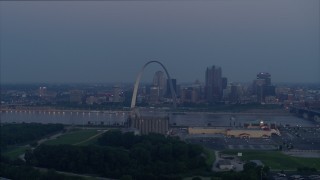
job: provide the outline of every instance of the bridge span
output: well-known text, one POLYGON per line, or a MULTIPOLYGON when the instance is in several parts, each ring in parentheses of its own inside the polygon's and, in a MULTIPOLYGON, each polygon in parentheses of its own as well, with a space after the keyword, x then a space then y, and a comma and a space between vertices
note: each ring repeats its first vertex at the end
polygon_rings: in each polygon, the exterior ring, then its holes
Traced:
MULTIPOLYGON (((90 113, 119 114, 129 114, 132 112, 129 110, 88 110, 66 109, 44 108, 20 108, 16 109, 6 108, 1 108, 0 111, 2 113, 8 113, 12 112, 23 113, 35 112, 39 113, 55 113, 59 114, 68 113, 77 113, 81 114, 86 113, 84 114, 90 113)), ((198 111, 159 111, 155 109, 153 110, 139 111, 143 114, 144 113, 151 114, 155 113, 176 115, 184 116, 185 115, 228 115, 232 116, 237 115, 266 115, 270 116, 275 115, 281 115, 285 116, 288 115, 292 115, 288 112, 218 112, 202 111, 196 112, 198 111)))
POLYGON ((305 118, 303 119, 308 119, 314 121, 318 123, 320 123, 320 111, 318 110, 316 110, 304 108, 292 106, 290 108, 290 112, 295 114, 299 116, 305 118))

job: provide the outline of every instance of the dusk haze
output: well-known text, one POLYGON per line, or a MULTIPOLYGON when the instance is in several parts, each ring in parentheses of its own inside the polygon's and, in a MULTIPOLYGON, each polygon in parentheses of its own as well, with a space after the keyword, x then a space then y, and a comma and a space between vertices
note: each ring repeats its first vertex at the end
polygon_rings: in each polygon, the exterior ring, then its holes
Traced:
MULTIPOLYGON (((198 79, 203 82, 203 71, 209 64, 215 64, 224 68, 224 74, 233 82, 247 82, 258 72, 263 71, 271 73, 274 77, 274 82, 320 82, 319 29, 319 1, 315 0, 302 1, 296 0, 241 1, 225 0, 214 0, 210 1, 153 1, 149 2, 141 1, 69 1, 65 2, 57 1, 11 1, 0 1, 1 28, 1 81, 10 83, 49 82, 84 82, 132 82, 141 65, 151 60, 155 60, 163 62, 176 78, 183 82, 189 82, 198 79)), ((156 69, 146 72, 150 77, 156 69)))
POLYGON ((5 0, 0 2, 0 133, 0 180, 143 180, 320 180, 320 0, 74 0, 5 0))

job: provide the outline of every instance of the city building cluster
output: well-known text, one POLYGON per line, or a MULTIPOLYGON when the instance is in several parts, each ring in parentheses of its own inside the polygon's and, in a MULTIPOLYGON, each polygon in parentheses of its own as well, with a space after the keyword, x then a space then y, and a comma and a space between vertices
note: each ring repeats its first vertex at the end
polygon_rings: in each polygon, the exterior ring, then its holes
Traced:
MULTIPOLYGON (((251 83, 240 83, 228 82, 227 78, 222 76, 222 67, 213 66, 207 68, 205 72, 205 82, 203 83, 198 80, 190 84, 177 84, 177 79, 171 79, 173 86, 173 88, 178 98, 178 102, 180 105, 215 104, 248 104, 252 103, 285 105, 286 107, 293 106, 319 108, 320 106, 320 90, 319 86, 312 87, 290 84, 284 84, 274 85, 271 81, 271 74, 266 72, 259 72, 256 77, 251 83)), ((169 81, 161 70, 154 74, 153 80, 153 84, 142 86, 140 89, 138 101, 141 103, 147 103, 154 105, 164 104, 171 101, 171 94, 169 86, 169 81)))
MULTIPOLYGON (((178 84, 177 79, 172 78, 171 82, 173 86, 173 90, 177 96, 179 106, 213 105, 220 104, 249 104, 251 103, 284 105, 284 107, 294 106, 319 109, 320 105, 320 90, 319 86, 304 86, 297 84, 273 84, 271 80, 271 74, 266 72, 260 72, 253 78, 251 83, 242 83, 228 82, 227 78, 223 76, 221 67, 215 66, 211 66, 206 69, 204 75, 204 82, 197 80, 193 83, 184 83, 178 84)), ((43 105, 64 105, 62 104, 85 105, 118 104, 129 108, 133 89, 132 84, 118 85, 113 84, 103 85, 91 84, 93 85, 51 85, 43 86, 3 85, 1 89, 1 104, 4 106, 43 105)), ((140 85, 137 98, 137 103, 141 105, 160 106, 171 104, 172 100, 172 96, 170 86, 170 82, 163 71, 157 71, 151 79, 152 83, 140 85)))

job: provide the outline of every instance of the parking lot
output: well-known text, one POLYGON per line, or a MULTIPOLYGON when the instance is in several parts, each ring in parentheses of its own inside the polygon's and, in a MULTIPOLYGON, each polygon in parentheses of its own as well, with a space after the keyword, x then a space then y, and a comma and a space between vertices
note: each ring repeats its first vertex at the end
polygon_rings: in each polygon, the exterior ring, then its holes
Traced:
POLYGON ((305 174, 303 175, 298 174, 294 172, 289 172, 291 173, 285 172, 281 173, 272 173, 272 179, 277 180, 320 180, 320 176, 319 173, 313 173, 306 175, 305 174))
POLYGON ((182 139, 185 139, 187 142, 201 144, 209 148, 216 149, 214 150, 233 149, 256 150, 273 150, 281 148, 285 151, 290 150, 300 150, 304 151, 308 150, 315 151, 320 151, 320 127, 302 127, 298 126, 292 127, 283 126, 279 128, 281 136, 273 135, 269 138, 235 138, 227 137, 223 135, 219 134, 208 134, 188 135, 186 131, 184 134, 180 134, 182 139))
POLYGON ((264 150, 271 150, 278 149, 278 147, 277 145, 272 139, 268 138, 260 139, 262 138, 225 138, 225 141, 228 147, 228 149, 240 149, 264 150))
POLYGON ((320 128, 318 127, 301 127, 297 126, 295 127, 281 127, 279 128, 281 135, 280 137, 276 137, 276 136, 272 138, 275 142, 282 146, 284 150, 294 149, 297 150, 320 150, 320 128))
POLYGON ((172 129, 173 135, 179 136, 182 140, 186 140, 187 142, 199 144, 203 145, 206 147, 217 150, 223 150, 227 149, 234 150, 232 149, 247 150, 275 150, 280 148, 284 151, 292 150, 311 151, 320 151, 320 127, 315 126, 315 127, 288 126, 287 126, 278 126, 281 136, 273 135, 269 138, 237 138, 227 137, 221 134, 188 134, 187 129, 185 128, 178 128, 172 129))
POLYGON ((209 148, 216 149, 214 150, 235 149, 256 150, 271 150, 278 149, 278 147, 276 143, 271 139, 267 139, 249 138, 238 138, 218 137, 194 137, 186 139, 187 142, 199 144, 203 145, 209 148))

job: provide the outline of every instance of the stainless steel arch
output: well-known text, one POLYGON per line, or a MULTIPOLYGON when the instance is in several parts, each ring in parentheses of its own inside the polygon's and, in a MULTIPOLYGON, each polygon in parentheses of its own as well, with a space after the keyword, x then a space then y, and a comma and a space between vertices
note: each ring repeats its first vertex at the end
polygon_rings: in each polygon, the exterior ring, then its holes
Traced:
POLYGON ((138 75, 135 83, 134 88, 131 104, 131 109, 135 108, 137 93, 140 81, 143 74, 144 70, 148 65, 152 63, 156 63, 160 65, 161 65, 165 72, 170 83, 170 90, 172 95, 173 101, 173 105, 175 109, 176 107, 176 94, 173 88, 173 84, 172 83, 171 78, 167 70, 163 64, 161 62, 157 61, 150 61, 146 63, 140 71, 138 75))

